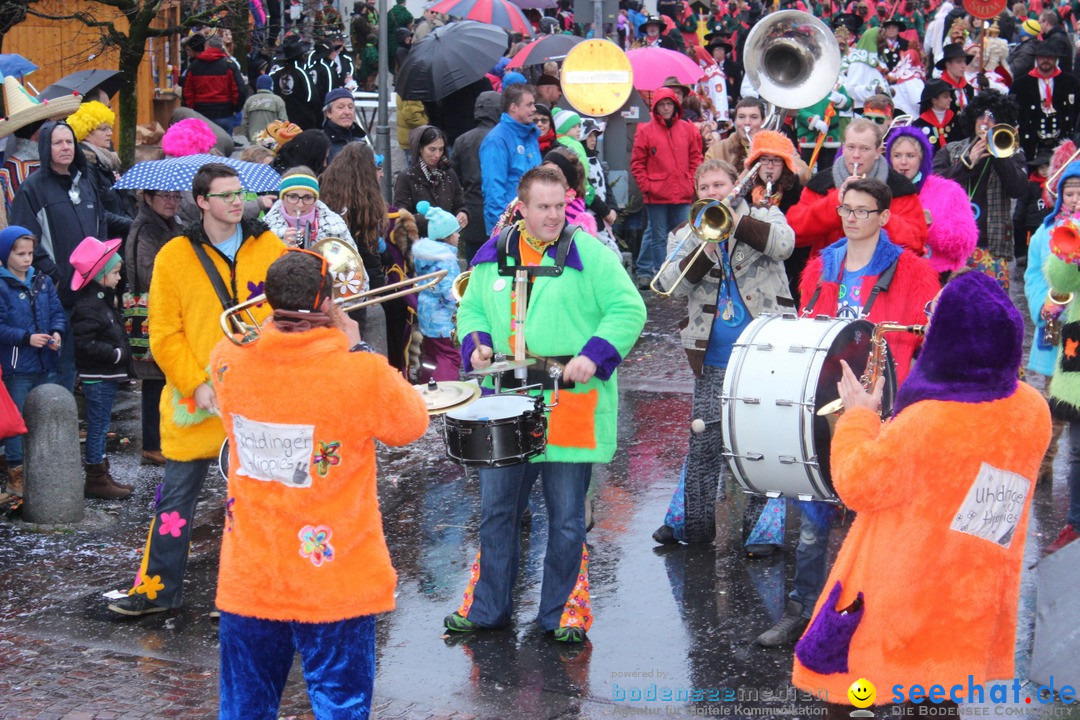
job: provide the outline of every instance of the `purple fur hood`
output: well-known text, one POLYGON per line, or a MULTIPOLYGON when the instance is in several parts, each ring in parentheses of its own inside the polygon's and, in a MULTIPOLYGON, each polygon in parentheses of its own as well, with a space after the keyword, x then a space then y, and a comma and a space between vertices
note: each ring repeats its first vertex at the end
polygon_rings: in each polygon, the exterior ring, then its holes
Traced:
POLYGON ((995 280, 979 272, 967 272, 950 281, 940 294, 926 336, 922 351, 897 395, 894 411, 897 415, 909 406, 923 400, 981 403, 1009 397, 1016 391, 1021 360, 1024 326, 1022 316, 995 280))
POLYGON ((909 138, 918 143, 922 153, 922 158, 920 166, 920 176, 918 180, 913 182, 920 191, 924 182, 932 174, 933 160, 933 148, 925 134, 919 128, 907 126, 894 129, 890 134, 886 142, 885 157, 891 166, 891 150, 895 142, 900 138, 909 138))

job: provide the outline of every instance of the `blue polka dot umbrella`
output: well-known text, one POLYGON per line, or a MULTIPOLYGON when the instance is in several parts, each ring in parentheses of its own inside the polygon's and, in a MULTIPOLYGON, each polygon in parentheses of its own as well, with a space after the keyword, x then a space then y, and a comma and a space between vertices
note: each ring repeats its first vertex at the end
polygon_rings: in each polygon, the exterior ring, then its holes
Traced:
POLYGON ((209 163, 222 163, 236 170, 245 189, 252 192, 267 192, 277 190, 280 182, 280 176, 270 165, 249 162, 207 154, 197 154, 188 156, 138 163, 125 173, 113 187, 120 189, 136 189, 166 191, 190 191, 195 174, 200 168, 209 163))

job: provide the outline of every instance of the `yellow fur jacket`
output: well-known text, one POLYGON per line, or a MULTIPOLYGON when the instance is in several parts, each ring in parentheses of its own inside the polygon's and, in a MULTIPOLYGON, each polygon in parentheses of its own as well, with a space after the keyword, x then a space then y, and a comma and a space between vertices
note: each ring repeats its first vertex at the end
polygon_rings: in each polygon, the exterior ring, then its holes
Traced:
MULTIPOLYGON (((220 419, 195 408, 193 396, 196 386, 211 380, 208 371, 210 351, 224 337, 219 321, 222 305, 187 236, 177 236, 164 245, 157 256, 151 281, 148 314, 151 351, 167 380, 160 402, 162 452, 168 459, 182 461, 215 458, 225 437, 220 419)), ((285 249, 281 240, 258 221, 242 224, 243 238, 234 263, 210 244, 200 223, 187 229, 187 234, 202 242, 230 293, 241 302, 262 293, 267 270, 285 249)), ((269 314, 269 306, 252 309, 259 323, 269 314)))
POLYGON ((220 610, 251 617, 283 621, 330 622, 393 610, 396 575, 384 539, 376 485, 375 440, 397 447, 422 437, 429 423, 424 400, 381 355, 364 352, 349 353, 346 335, 333 327, 284 334, 269 324, 255 345, 239 347, 224 339, 213 352, 211 365, 222 416, 230 440, 229 495, 216 601, 220 610))

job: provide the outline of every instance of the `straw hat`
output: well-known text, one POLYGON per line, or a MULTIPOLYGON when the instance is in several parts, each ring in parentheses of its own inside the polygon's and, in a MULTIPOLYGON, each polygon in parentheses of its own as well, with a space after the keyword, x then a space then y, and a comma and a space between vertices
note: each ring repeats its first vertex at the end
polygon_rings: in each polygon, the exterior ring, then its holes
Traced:
POLYGON ((63 119, 77 111, 81 103, 81 97, 75 94, 59 97, 52 100, 39 101, 28 93, 16 77, 5 77, 3 83, 5 106, 9 116, 0 120, 0 138, 5 137, 26 126, 38 122, 63 119))

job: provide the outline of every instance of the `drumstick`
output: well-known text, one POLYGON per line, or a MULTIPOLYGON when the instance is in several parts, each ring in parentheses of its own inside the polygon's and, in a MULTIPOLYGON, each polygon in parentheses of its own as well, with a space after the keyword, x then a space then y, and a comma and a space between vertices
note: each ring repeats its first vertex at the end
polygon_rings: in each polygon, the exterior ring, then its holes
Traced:
MULTIPOLYGON (((523 269, 518 269, 515 273, 514 288, 516 301, 515 306, 514 333, 514 360, 525 360, 526 354, 525 320, 526 321, 528 285, 528 273, 523 269)), ((527 377, 527 369, 523 367, 514 370, 514 377, 523 380, 527 377)))

